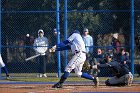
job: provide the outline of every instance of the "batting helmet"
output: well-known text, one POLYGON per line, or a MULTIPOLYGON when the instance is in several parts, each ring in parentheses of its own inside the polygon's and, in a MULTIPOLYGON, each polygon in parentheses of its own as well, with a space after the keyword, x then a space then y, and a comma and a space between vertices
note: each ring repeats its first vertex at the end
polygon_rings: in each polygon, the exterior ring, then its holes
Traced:
POLYGON ((77 30, 74 30, 70 35, 74 34, 72 33, 76 33, 80 34, 81 33, 77 30))

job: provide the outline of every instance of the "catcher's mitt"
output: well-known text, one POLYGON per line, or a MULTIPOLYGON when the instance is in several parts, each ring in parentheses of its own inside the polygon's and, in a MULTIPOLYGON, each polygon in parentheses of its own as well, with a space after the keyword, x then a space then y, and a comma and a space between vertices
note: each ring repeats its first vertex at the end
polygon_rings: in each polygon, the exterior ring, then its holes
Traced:
POLYGON ((90 68, 90 64, 89 63, 85 61, 83 65, 82 71, 83 70, 84 71, 88 71, 90 68))
POLYGON ((50 51, 48 52, 55 52, 56 50, 56 45, 54 46, 48 50, 50 51))

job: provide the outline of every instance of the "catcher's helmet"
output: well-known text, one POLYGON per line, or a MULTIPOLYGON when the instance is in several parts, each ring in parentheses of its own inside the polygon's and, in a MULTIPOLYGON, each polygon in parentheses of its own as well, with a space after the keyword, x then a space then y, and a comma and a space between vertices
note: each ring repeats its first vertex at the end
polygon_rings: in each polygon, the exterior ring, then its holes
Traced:
POLYGON ((107 57, 112 58, 113 58, 113 55, 110 53, 106 53, 105 55, 106 59, 107 57))

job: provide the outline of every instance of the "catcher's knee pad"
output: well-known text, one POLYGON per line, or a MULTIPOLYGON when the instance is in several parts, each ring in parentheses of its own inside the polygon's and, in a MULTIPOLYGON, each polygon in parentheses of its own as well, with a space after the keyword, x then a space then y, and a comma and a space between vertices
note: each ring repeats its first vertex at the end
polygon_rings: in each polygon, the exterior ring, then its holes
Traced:
POLYGON ((128 84, 132 84, 133 79, 133 75, 130 73, 128 74, 126 74, 125 77, 125 83, 128 84))
POLYGON ((111 85, 109 81, 109 80, 108 78, 105 82, 106 85, 109 86, 111 85))

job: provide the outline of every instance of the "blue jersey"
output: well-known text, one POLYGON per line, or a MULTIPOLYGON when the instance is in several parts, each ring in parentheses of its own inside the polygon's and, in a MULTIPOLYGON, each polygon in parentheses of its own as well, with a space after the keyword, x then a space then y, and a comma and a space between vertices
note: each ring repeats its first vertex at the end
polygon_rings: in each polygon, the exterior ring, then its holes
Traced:
POLYGON ((91 54, 93 51, 93 38, 89 35, 85 36, 82 36, 84 42, 85 44, 87 54, 88 53, 90 52, 91 54))

